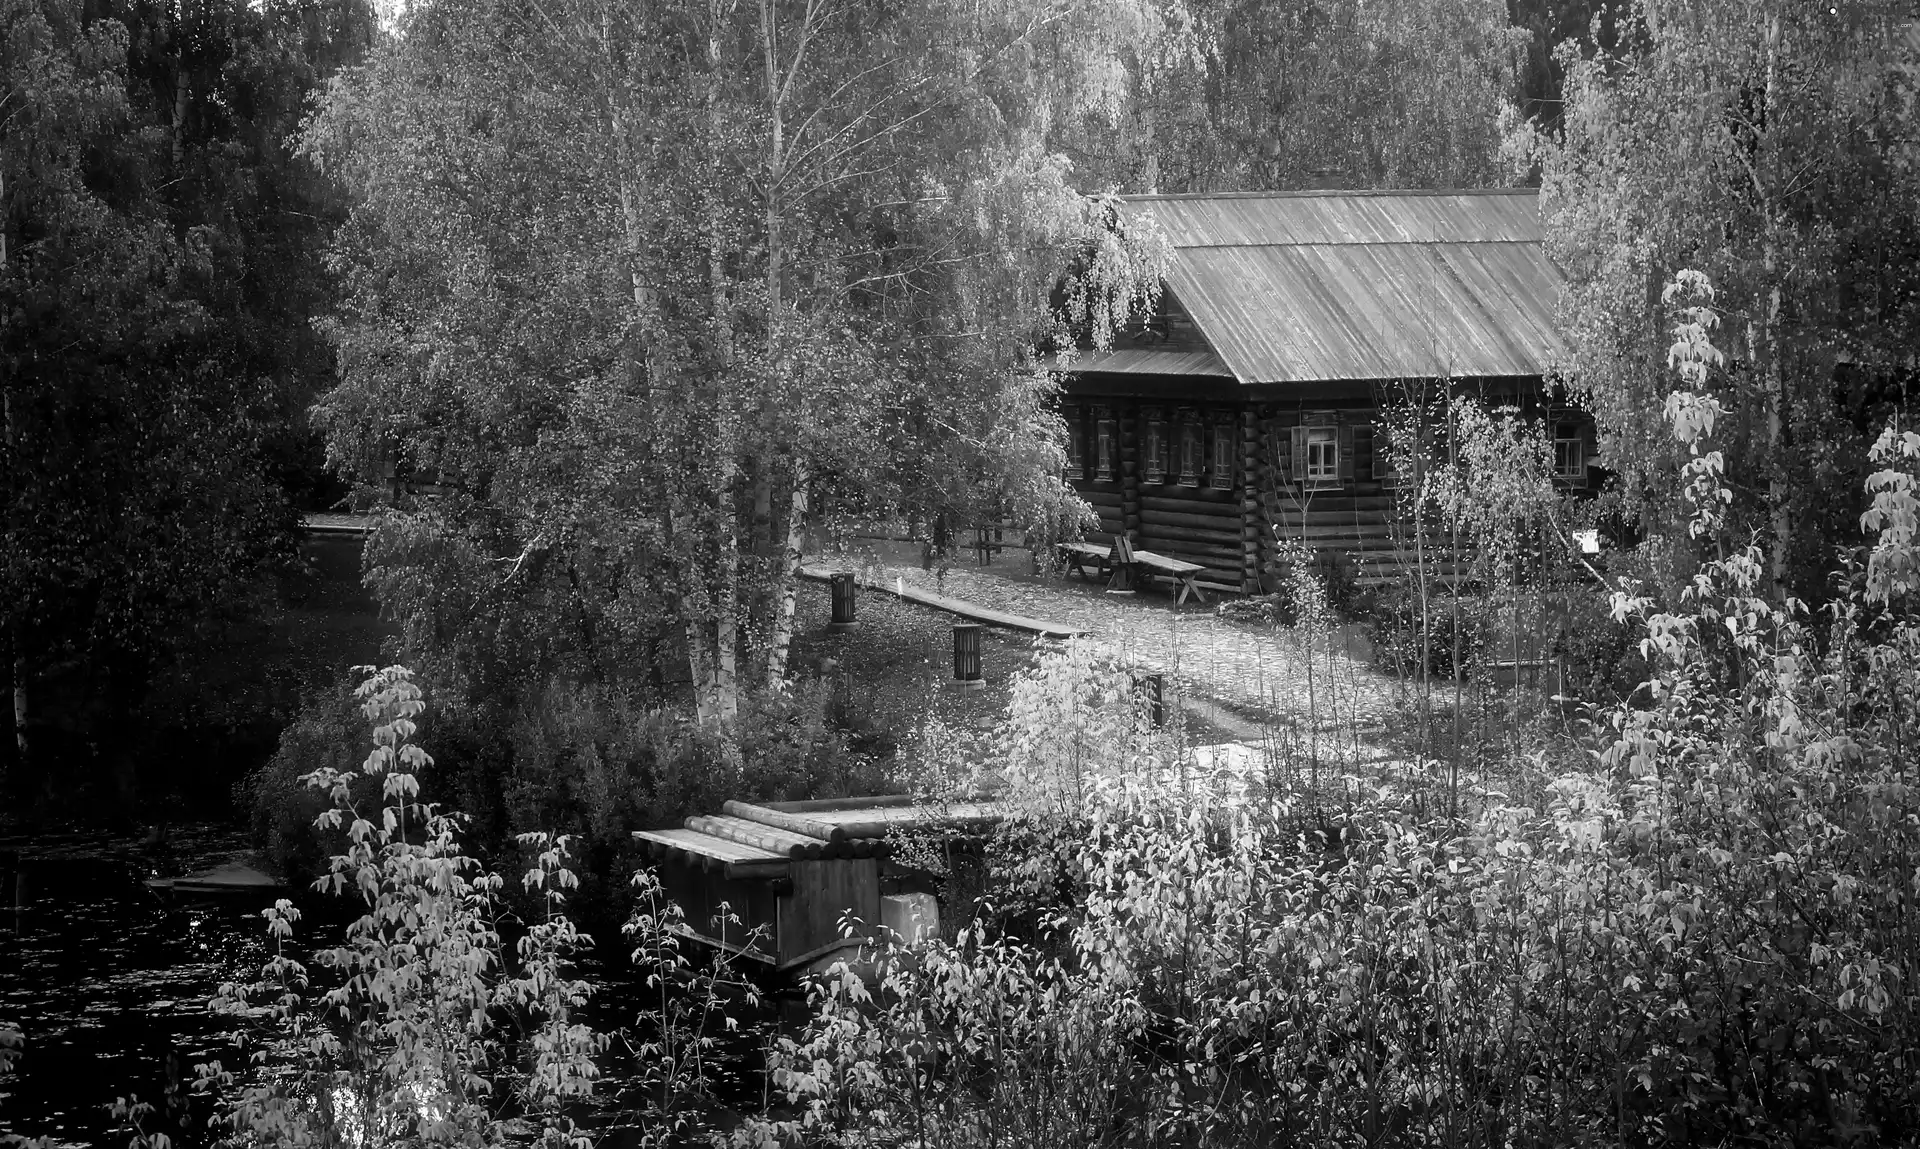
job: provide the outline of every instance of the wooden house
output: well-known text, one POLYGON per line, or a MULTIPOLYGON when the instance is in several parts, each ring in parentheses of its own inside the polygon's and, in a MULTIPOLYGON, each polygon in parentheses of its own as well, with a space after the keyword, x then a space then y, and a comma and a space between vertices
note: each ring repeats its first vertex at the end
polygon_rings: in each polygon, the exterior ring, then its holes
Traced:
POLYGON ((1396 559, 1389 538, 1396 482, 1378 427, 1382 404, 1408 392, 1470 392, 1536 409, 1554 422, 1556 473, 1568 485, 1586 485, 1594 459, 1592 423, 1578 412, 1553 408, 1542 379, 1565 352, 1552 318, 1563 278, 1544 251, 1535 190, 1449 192, 1314 192, 1127 196, 1124 210, 1157 225, 1171 243, 1171 262, 1157 311, 1102 352, 1084 352, 1064 366, 1063 412, 1069 427, 1069 479, 1100 516, 1094 543, 1125 535, 1134 547, 1206 566, 1206 582, 1255 591, 1270 560, 1276 532, 1356 557, 1362 582, 1390 577, 1396 559))

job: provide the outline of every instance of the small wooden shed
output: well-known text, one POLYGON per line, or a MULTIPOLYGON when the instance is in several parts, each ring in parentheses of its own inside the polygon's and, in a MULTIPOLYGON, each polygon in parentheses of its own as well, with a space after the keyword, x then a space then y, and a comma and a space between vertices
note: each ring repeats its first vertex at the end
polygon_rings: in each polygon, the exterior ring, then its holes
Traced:
POLYGON ((899 829, 983 830, 1001 820, 1001 807, 987 798, 944 804, 922 803, 907 794, 759 804, 728 800, 720 814, 689 817, 681 828, 637 832, 635 836, 657 857, 663 886, 682 908, 690 935, 786 975, 822 969, 845 950, 859 948, 884 927, 910 939, 938 931, 937 893, 930 875, 895 862, 889 836, 899 829), (842 936, 841 919, 850 915, 864 926, 852 936, 842 936), (722 904, 738 923, 725 922, 722 904))

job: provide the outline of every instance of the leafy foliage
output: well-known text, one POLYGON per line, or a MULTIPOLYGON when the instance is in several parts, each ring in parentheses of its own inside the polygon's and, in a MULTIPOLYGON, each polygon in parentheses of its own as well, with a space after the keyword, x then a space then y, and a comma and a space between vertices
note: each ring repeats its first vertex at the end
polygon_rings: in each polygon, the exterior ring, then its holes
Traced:
MULTIPOLYGON (((1285 791, 1220 789, 1147 771, 1094 771, 1063 827, 1052 931, 1041 944, 1015 942, 986 928, 884 954, 872 984, 844 971, 814 989, 814 1022, 774 1054, 774 1075, 798 1115, 768 1115, 741 1136, 823 1143, 1373 1144, 1378 1145, 1909 1142, 1920 1135, 1912 1052, 1920 1036, 1914 932, 1920 925, 1920 826, 1911 761, 1916 715, 1906 700, 1920 675, 1920 619, 1896 583, 1920 521, 1900 498, 1913 473, 1905 438, 1882 437, 1878 563, 1850 566, 1820 632, 1799 605, 1767 602, 1763 553, 1753 546, 1704 563, 1673 610, 1622 593, 1614 612, 1639 626, 1649 678, 1610 718, 1590 767, 1554 779, 1534 806, 1491 801, 1467 820, 1431 822, 1393 785, 1357 795, 1345 825, 1324 828, 1285 791)), ((1728 503, 1706 407, 1683 391, 1670 403, 1694 529, 1718 532, 1728 503)))
POLYGON ((1752 529, 1764 530, 1775 595, 1822 596, 1831 545, 1857 540, 1856 499, 1871 438, 1900 405, 1910 372, 1912 268, 1913 47, 1890 10, 1867 5, 1810 6, 1754 0, 1678 4, 1647 0, 1618 15, 1614 42, 1587 58, 1568 48, 1564 132, 1544 148, 1543 202, 1550 251, 1571 279, 1561 307, 1573 348, 1565 379, 1599 420, 1607 466, 1620 475, 1623 504, 1653 532, 1681 522, 1689 514, 1669 478, 1684 463, 1663 422, 1667 311, 1676 303, 1651 289, 1687 267, 1711 277, 1726 358, 1696 390, 1714 395, 1728 416, 1717 434, 1735 499, 1722 541, 1736 547, 1752 529))
POLYGON ((308 321, 328 297, 319 256, 334 202, 330 188, 297 165, 285 139, 325 74, 353 57, 372 24, 363 4, 306 2, 88 5, 61 0, 11 0, 0 8, 0 505, 0 656, 27 724, 74 723, 74 697, 100 697, 107 727, 128 721, 156 679, 230 610, 247 604, 261 574, 292 556, 292 498, 309 499, 317 473, 303 410, 329 374, 308 321))
POLYGON ((326 829, 347 831, 347 852, 334 855, 317 889, 358 899, 366 909, 348 927, 344 943, 313 955, 334 986, 311 994, 307 967, 285 952, 300 912, 285 898, 263 914, 277 947, 256 985, 223 985, 214 1008, 239 1017, 263 1016, 270 1035, 263 1044, 237 1034, 256 1071, 243 1080, 216 1061, 197 1066, 201 1091, 230 1091, 219 1123, 246 1144, 282 1145, 411 1143, 491 1146, 536 1129, 545 1145, 587 1143, 562 1108, 591 1094, 605 1037, 574 1019, 590 988, 569 973, 570 957, 587 942, 561 910, 577 879, 565 865, 568 841, 535 832, 520 839, 535 855, 522 884, 540 900, 545 917, 527 924, 508 957, 498 926, 501 879, 461 850, 456 819, 419 802, 419 773, 433 761, 412 739, 424 702, 406 669, 394 666, 369 678, 358 691, 364 715, 374 723, 374 747, 358 771, 321 767, 304 780, 331 802, 317 820, 326 829), (502 1040, 501 1018, 515 1018, 525 1036, 517 1049, 502 1040), (362 782, 378 784, 378 809, 362 809, 362 782))
POLYGON ((1518 112, 1514 99, 1520 50, 1528 35, 1510 25, 1508 4, 1481 0, 1406 0, 1343 6, 1245 0, 1197 0, 1184 8, 1177 32, 1137 78, 1139 91, 1128 108, 1129 130, 1075 141, 1086 169, 1123 190, 1179 192, 1344 188, 1443 188, 1499 185, 1515 173, 1504 149, 1518 112))
POLYGON ((698 718, 733 747, 746 687, 784 688, 799 545, 815 507, 967 515, 1002 505, 1046 531, 1074 517, 1071 492, 1058 478, 1063 427, 1044 407, 1052 385, 1029 351, 1058 324, 1102 330, 1158 285, 1152 238, 1119 230, 1111 203, 1073 192, 1057 135, 1110 121, 1125 75, 1163 20, 1158 5, 716 5, 673 11, 582 2, 543 7, 438 3, 410 8, 397 38, 328 100, 305 133, 307 151, 351 189, 357 206, 335 249, 348 300, 332 329, 342 380, 318 407, 335 463, 392 510, 369 550, 376 583, 424 665, 480 702, 566 680, 637 689, 646 670, 685 660, 698 718), (432 507, 414 505, 387 484, 411 476, 441 488, 432 507))

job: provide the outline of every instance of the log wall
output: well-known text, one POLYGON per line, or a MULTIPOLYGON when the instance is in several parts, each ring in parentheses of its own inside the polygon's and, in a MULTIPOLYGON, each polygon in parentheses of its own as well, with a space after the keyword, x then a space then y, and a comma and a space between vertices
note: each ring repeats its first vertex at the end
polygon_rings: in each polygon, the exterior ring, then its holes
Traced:
MULTIPOLYGON (((1116 374, 1110 394, 1094 376, 1079 381, 1066 401, 1068 417, 1085 419, 1090 443, 1094 407, 1111 411, 1118 438, 1113 482, 1097 482, 1092 458, 1074 486, 1099 514, 1099 528, 1088 539, 1103 543, 1122 533, 1139 547, 1205 566, 1204 582, 1252 592, 1270 589, 1277 537, 1297 539, 1322 555, 1338 555, 1362 584, 1391 581, 1413 560, 1402 532, 1393 529, 1398 496, 1376 463, 1376 404, 1370 385, 1321 384, 1315 397, 1283 403, 1262 399, 1222 400, 1216 379, 1153 377, 1154 388, 1116 374), (1237 469, 1232 490, 1214 490, 1204 467, 1198 487, 1179 482, 1176 410, 1193 410, 1206 427, 1228 418, 1236 428, 1237 469), (1315 486, 1294 477, 1292 456, 1293 428, 1316 424, 1333 426, 1343 449, 1340 480, 1315 486), (1162 482, 1148 482, 1145 452, 1147 412, 1157 410, 1166 416, 1174 460, 1162 482)), ((1490 401, 1519 401, 1530 416, 1548 414, 1536 392, 1484 395, 1490 401)), ((1449 557, 1431 541, 1422 561, 1450 566, 1449 557)), ((1211 461, 1211 431, 1203 436, 1203 454, 1211 461)))
POLYGON ((1072 483, 1100 517, 1100 530, 1089 534, 1090 541, 1105 542, 1122 533, 1137 547, 1204 566, 1203 582, 1242 591, 1257 568, 1248 558, 1257 553, 1258 526, 1246 516, 1258 503, 1249 500, 1247 450, 1255 426, 1245 405, 1189 405, 1205 427, 1200 444, 1204 462, 1211 462, 1212 428, 1218 420, 1230 422, 1240 457, 1233 487, 1224 490, 1212 488, 1209 468, 1203 465, 1198 486, 1181 483, 1177 464, 1158 482, 1146 481, 1146 411, 1172 412, 1168 405, 1102 398, 1067 410, 1068 418, 1085 418, 1091 427, 1096 403, 1112 411, 1118 430, 1116 482, 1098 482, 1095 461, 1089 458, 1085 475, 1072 483))

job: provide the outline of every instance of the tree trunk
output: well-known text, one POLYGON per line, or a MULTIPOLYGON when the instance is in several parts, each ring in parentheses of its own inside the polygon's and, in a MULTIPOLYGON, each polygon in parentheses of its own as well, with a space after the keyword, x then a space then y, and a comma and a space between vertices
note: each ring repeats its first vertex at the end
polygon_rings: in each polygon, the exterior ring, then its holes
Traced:
MULTIPOLYGON (((1769 453, 1769 495, 1772 544, 1770 551, 1771 574, 1776 596, 1783 601, 1787 591, 1789 555, 1792 525, 1786 458, 1785 407, 1786 403, 1784 374, 1779 359, 1777 324, 1782 294, 1776 281, 1770 288, 1764 333, 1767 388, 1766 416, 1769 453)), ((1770 278, 1774 270, 1775 251, 1770 241, 1764 261, 1770 278)))
POLYGON ((796 462, 783 556, 771 630, 767 670, 767 683, 770 688, 781 689, 784 684, 793 633, 798 570, 802 559, 808 504, 807 486, 809 478, 804 464, 796 462))
MULTIPOLYGON (((772 0, 760 0, 762 58, 769 130, 764 216, 767 259, 765 287, 767 300, 766 339, 766 366, 772 395, 783 394, 787 366, 784 357, 785 304, 783 294, 785 267, 782 209, 786 159, 783 105, 786 92, 781 74, 778 11, 772 0)), ((766 686, 783 690, 792 635, 796 579, 804 537, 808 470, 803 458, 805 429, 791 439, 788 464, 793 479, 785 543, 774 572, 774 599, 769 620, 766 686)), ((771 506, 761 506, 760 498, 771 500, 772 458, 762 463, 754 510, 756 535, 763 522, 771 532, 771 506)), ((800 68, 808 46, 812 8, 802 20, 789 80, 800 68)))
POLYGON ((24 767, 28 760, 30 750, 27 726, 29 715, 29 695, 26 660, 18 651, 17 633, 9 634, 11 691, 11 724, 13 732, 12 756, 16 767, 24 767))
POLYGON ((172 74, 173 88, 169 137, 171 161, 176 173, 183 160, 185 121, 189 104, 189 90, 185 63, 186 41, 185 31, 188 0, 178 0, 173 29, 173 63, 172 74))
MULTIPOLYGON (((1778 215, 1771 198, 1764 193, 1776 165, 1765 161, 1756 190, 1761 193, 1760 207, 1764 221, 1762 263, 1768 291, 1759 344, 1755 349, 1764 365, 1766 434, 1768 446, 1769 488, 1768 494, 1771 532, 1770 569, 1775 596, 1783 601, 1787 592, 1788 551, 1792 530, 1785 437, 1785 384, 1778 346, 1778 321, 1782 300, 1779 280, 1778 215)), ((1767 65, 1762 127, 1764 140, 1772 141, 1777 135, 1773 113, 1777 97, 1777 66, 1782 30, 1777 12, 1770 18, 1767 34, 1767 65)), ((1771 161, 1771 147, 1762 155, 1771 161)))
POLYGON ((736 725, 738 714, 738 530, 734 492, 738 441, 737 416, 730 398, 735 357, 730 285, 726 271, 724 216, 719 196, 721 128, 718 99, 719 74, 722 61, 720 0, 710 0, 707 54, 708 71, 704 95, 708 117, 710 164, 702 200, 706 219, 712 332, 714 344, 713 396, 714 428, 707 471, 713 495, 716 567, 709 607, 712 629, 710 638, 704 626, 693 628, 707 648, 688 652, 698 665, 710 651, 709 707, 700 720, 720 728, 723 752, 731 766, 738 767, 740 754, 736 725))

